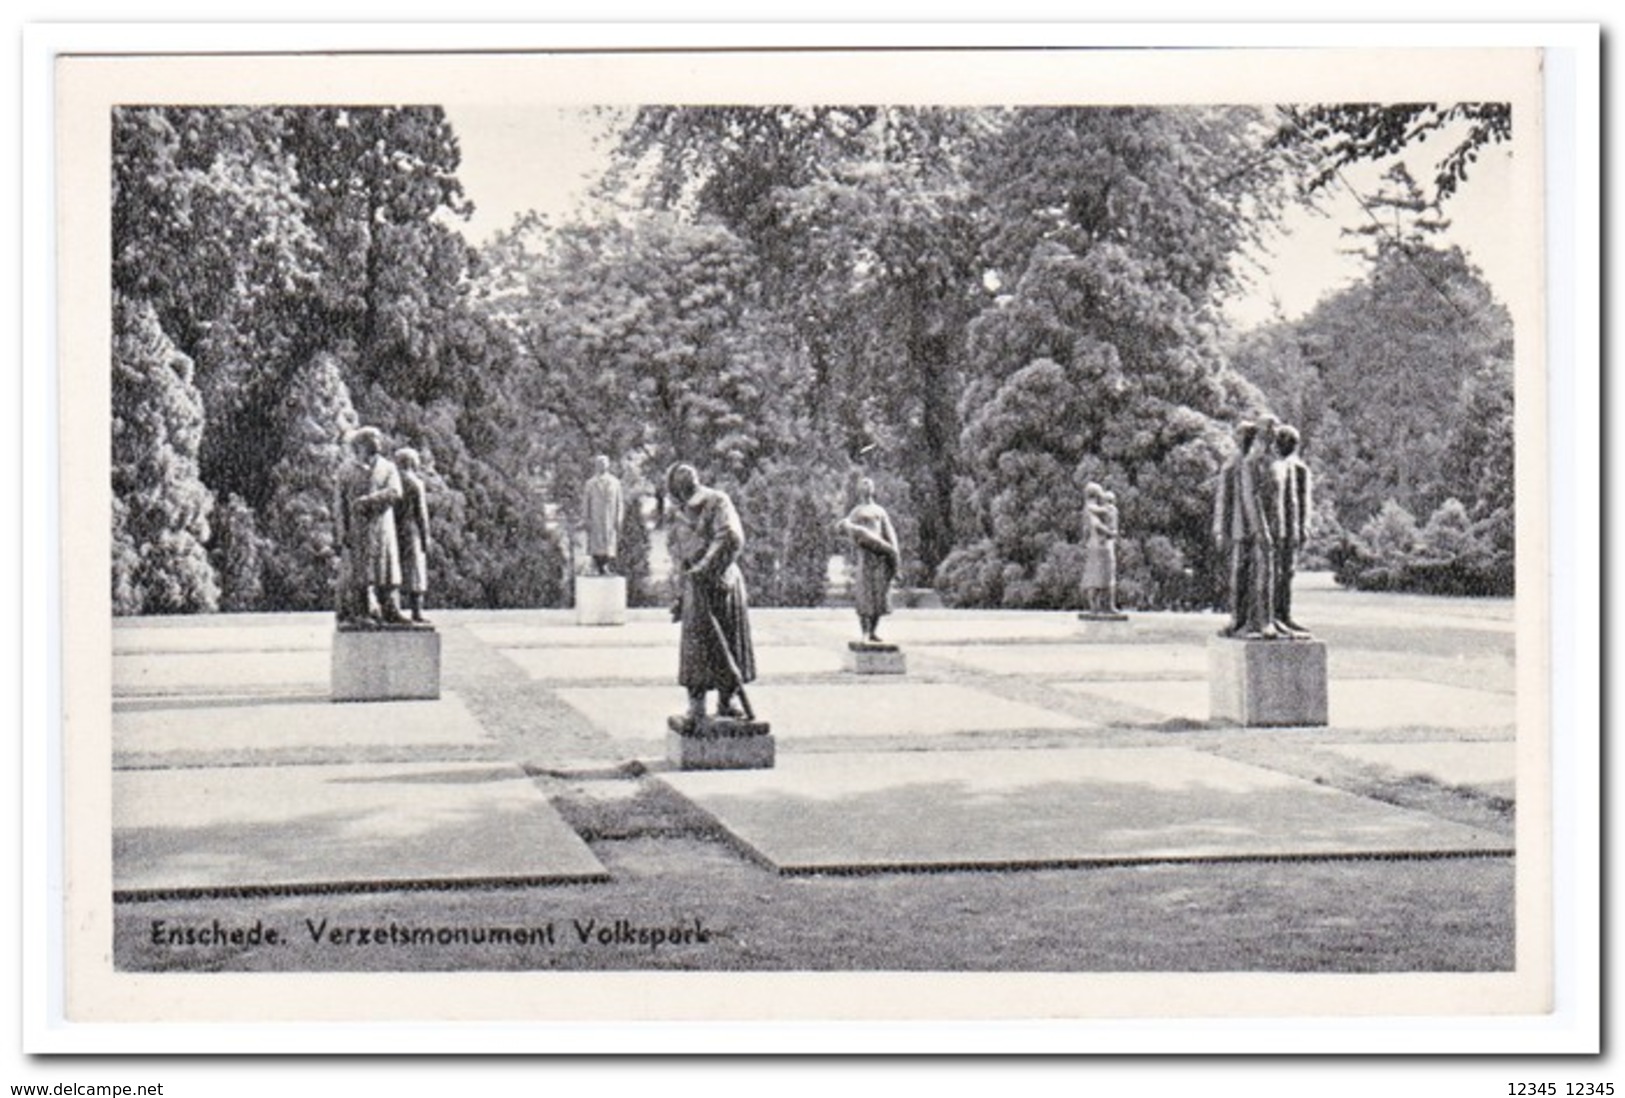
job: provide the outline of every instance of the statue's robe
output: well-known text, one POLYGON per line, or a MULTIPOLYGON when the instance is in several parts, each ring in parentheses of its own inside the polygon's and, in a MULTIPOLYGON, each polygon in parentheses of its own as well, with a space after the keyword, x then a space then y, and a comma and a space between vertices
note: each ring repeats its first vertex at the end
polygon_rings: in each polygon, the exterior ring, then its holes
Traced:
POLYGON ((1228 590, 1231 619, 1226 632, 1235 633, 1240 631, 1247 617, 1252 588, 1253 552, 1244 503, 1243 472, 1246 455, 1242 454, 1230 457, 1220 469, 1215 496, 1214 529, 1222 548, 1228 551, 1228 590))
POLYGON ((621 481, 607 472, 596 475, 588 480, 583 493, 583 503, 588 555, 597 558, 615 558, 618 554, 618 537, 624 514, 624 505, 621 481))
POLYGON ((857 550, 855 583, 853 595, 857 614, 863 617, 878 618, 890 612, 889 591, 899 567, 898 537, 886 511, 876 503, 861 503, 850 512, 843 525, 853 540, 857 550))
POLYGON ((1086 537, 1081 586, 1085 591, 1111 588, 1115 584, 1116 568, 1115 543, 1117 535, 1117 509, 1108 503, 1087 507, 1088 532, 1086 537))
POLYGON ((339 619, 348 620, 369 616, 373 609, 368 597, 369 588, 398 588, 402 579, 394 511, 395 504, 402 496, 402 483, 396 465, 381 454, 365 463, 350 461, 339 472, 334 509, 341 551, 339 619))
POLYGON ((427 571, 426 560, 429 537, 429 521, 425 484, 415 472, 403 471, 400 475, 403 496, 395 503, 395 520, 397 528, 402 579, 402 584, 406 590, 416 593, 424 593, 427 589, 427 571))
POLYGON ((1307 464, 1294 454, 1280 460, 1284 472, 1283 499, 1283 520, 1284 538, 1276 545, 1274 608, 1277 621, 1292 623, 1291 590, 1297 553, 1307 539, 1309 518, 1312 504, 1311 474, 1307 464))
POLYGON ((684 569, 678 683, 691 690, 729 690, 754 680, 756 672, 748 615, 747 591, 737 562, 743 545, 743 526, 729 497, 721 491, 703 487, 674 510, 676 559, 684 569))

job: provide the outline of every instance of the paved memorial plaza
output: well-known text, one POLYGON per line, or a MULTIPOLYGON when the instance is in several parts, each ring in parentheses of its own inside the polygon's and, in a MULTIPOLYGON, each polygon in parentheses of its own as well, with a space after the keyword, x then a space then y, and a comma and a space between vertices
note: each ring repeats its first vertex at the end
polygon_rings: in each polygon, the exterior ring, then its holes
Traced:
POLYGON ((1141 614, 1105 633, 1061 612, 899 610, 880 630, 908 652, 907 675, 857 677, 841 670, 841 653, 857 629, 850 609, 753 611, 760 680, 748 692, 779 743, 773 770, 674 772, 664 765, 665 718, 684 704, 674 678, 678 632, 663 610, 633 610, 626 626, 577 627, 570 611, 441 612, 443 691, 439 701, 335 704, 327 699, 331 620, 321 613, 120 620, 114 630, 113 845, 117 964, 130 970, 576 968, 1430 971, 1507 969, 1513 964, 1514 638, 1511 603, 1348 593, 1308 576, 1297 608, 1330 648, 1330 726, 1310 729, 1238 729, 1207 722, 1206 648, 1217 614, 1141 614))

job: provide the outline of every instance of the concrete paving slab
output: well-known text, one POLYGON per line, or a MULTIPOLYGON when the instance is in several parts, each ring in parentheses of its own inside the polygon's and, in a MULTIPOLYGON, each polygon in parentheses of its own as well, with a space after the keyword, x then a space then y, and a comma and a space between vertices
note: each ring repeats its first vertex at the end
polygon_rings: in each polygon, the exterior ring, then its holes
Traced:
POLYGON ((1102 676, 1137 676, 1206 677, 1206 653, 1204 647, 1161 643, 1147 644, 1077 644, 1070 645, 1027 645, 1013 644, 982 647, 938 645, 929 648, 929 654, 947 658, 961 665, 991 674, 1052 676, 1073 675, 1102 676))
MULTIPOLYGON (((770 723, 781 747, 793 748, 796 740, 838 737, 926 736, 995 731, 1080 729, 1091 725, 1066 714, 1000 698, 986 692, 955 684, 847 680, 840 685, 753 684, 747 691, 759 718, 770 723)), ((560 689, 557 695, 613 738, 628 741, 662 740, 667 716, 683 710, 684 692, 676 685, 656 688, 622 687, 560 689)))
POLYGON ((1334 725, 1359 728, 1401 727, 1415 725, 1448 728, 1512 727, 1516 722, 1516 698, 1510 695, 1408 679, 1362 679, 1333 681, 1330 688, 1331 718, 1334 725))
POLYGON ((259 652, 325 649, 330 647, 333 629, 330 623, 307 625, 264 625, 248 626, 221 624, 159 628, 134 626, 113 628, 114 653, 259 652))
MULTIPOLYGON (((881 619, 879 631, 885 641, 901 645, 951 643, 971 641, 995 642, 1076 638, 1078 624, 1075 614, 1058 612, 1003 615, 971 611, 941 612, 916 614, 903 610, 881 619)), ((859 634, 855 615, 848 611, 837 620, 823 620, 812 623, 831 636, 856 640, 859 634)))
MULTIPOLYGON (((678 655, 675 639, 671 645, 657 650, 646 647, 537 648, 505 648, 501 650, 533 679, 541 681, 635 680, 670 681, 676 676, 678 655)), ((758 672, 762 677, 773 676, 834 674, 843 670, 840 651, 809 646, 759 646, 755 648, 758 672)))
POLYGON ((660 779, 713 816, 737 841, 785 873, 971 867, 1012 867, 1179 860, 1510 853, 1510 839, 1222 758, 1179 748, 813 754, 783 758, 772 771, 667 773, 660 779))
POLYGON ((1366 764, 1380 766, 1404 776, 1419 775, 1444 785, 1473 788, 1493 795, 1511 798, 1515 796, 1516 746, 1513 741, 1476 741, 1381 744, 1348 744, 1326 745, 1325 749, 1366 764))
POLYGON ((1514 603, 1511 599, 1461 599, 1342 590, 1309 590, 1301 600, 1294 589, 1294 616, 1312 630, 1319 624, 1377 626, 1385 628, 1455 629, 1513 635, 1516 631, 1514 603))
POLYGON ((242 699, 213 705, 114 711, 113 744, 115 758, 139 756, 148 759, 213 753, 262 752, 269 754, 318 748, 339 750, 389 748, 416 749, 489 743, 489 738, 458 695, 449 692, 436 701, 394 701, 351 705, 328 702, 281 703, 262 699, 242 699))
POLYGON ((619 626, 580 626, 573 624, 550 625, 518 622, 480 621, 466 623, 465 628, 482 642, 497 648, 538 648, 542 649, 649 646, 675 649, 679 638, 678 626, 668 621, 631 621, 619 626))
POLYGON ((406 765, 238 767, 212 769, 117 771, 113 777, 114 890, 116 894, 267 890, 606 879, 604 867, 516 765, 484 763, 443 763, 406 765))
POLYGON ((113 661, 113 692, 115 697, 205 693, 308 692, 326 694, 330 687, 330 650, 325 646, 318 650, 294 651, 242 651, 115 654, 113 661))
POLYGON ((1113 682, 1072 682, 1051 684, 1058 689, 1145 710, 1149 720, 1174 719, 1205 723, 1209 718, 1209 687, 1206 681, 1178 681, 1130 680, 1113 682))
MULTIPOLYGON (((1506 695, 1411 680, 1362 680, 1334 680, 1329 684, 1330 724, 1331 728, 1370 729, 1402 727, 1481 728, 1513 725, 1515 700, 1506 695)), ((1122 681, 1116 682, 1074 682, 1053 684, 1060 689, 1142 708, 1162 719, 1180 719, 1201 722, 1209 720, 1209 688, 1206 681, 1192 682, 1179 681, 1149 682, 1122 681)))

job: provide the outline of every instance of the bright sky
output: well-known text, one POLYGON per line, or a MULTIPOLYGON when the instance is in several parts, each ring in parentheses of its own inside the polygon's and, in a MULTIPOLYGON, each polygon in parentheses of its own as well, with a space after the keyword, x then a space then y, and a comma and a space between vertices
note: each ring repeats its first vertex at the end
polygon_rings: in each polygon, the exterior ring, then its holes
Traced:
POLYGON ((475 204, 474 217, 461 228, 471 242, 479 244, 510 225, 517 214, 535 209, 555 220, 566 220, 608 164, 605 121, 582 109, 554 107, 524 107, 510 104, 448 105, 444 108, 459 141, 462 159, 458 174, 466 194, 475 204))
MULTIPOLYGON (((462 231, 477 244, 510 225, 517 214, 534 209, 558 221, 569 218, 608 163, 607 120, 580 108, 448 104, 445 109, 460 142, 463 158, 459 176, 477 211, 462 231)), ((1340 230, 1369 220, 1347 186, 1335 183, 1325 196, 1325 217, 1303 212, 1289 215, 1270 255, 1258 257, 1264 270, 1253 272, 1255 286, 1226 309, 1230 321, 1244 328, 1269 320, 1277 302, 1288 320, 1301 316, 1326 294, 1360 277, 1363 262, 1342 250, 1351 245, 1340 230)), ((1484 150, 1467 181, 1444 207, 1451 224, 1447 239, 1463 248, 1503 298, 1527 258, 1516 255, 1509 236, 1501 230, 1511 204, 1511 142, 1484 150)), ((1430 185, 1442 142, 1427 142, 1409 163, 1413 178, 1430 185)), ((1343 178, 1367 196, 1376 192, 1385 165, 1347 169, 1343 178)))

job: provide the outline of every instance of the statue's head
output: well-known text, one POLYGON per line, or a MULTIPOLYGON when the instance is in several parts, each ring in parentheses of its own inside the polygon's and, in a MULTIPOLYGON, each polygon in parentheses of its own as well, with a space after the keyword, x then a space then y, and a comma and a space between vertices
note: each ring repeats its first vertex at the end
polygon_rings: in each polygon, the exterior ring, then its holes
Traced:
POLYGON ((1257 426, 1257 438, 1262 441, 1263 448, 1274 449, 1276 430, 1280 422, 1273 416, 1267 414, 1259 418, 1257 426))
POLYGON ((669 467, 666 474, 666 484, 668 492, 675 498, 685 501, 692 497, 699 486, 699 479, 696 471, 692 465, 679 462, 669 467))
POLYGON ((1248 450, 1258 431, 1258 425, 1252 421, 1244 420, 1237 423, 1235 429, 1235 439, 1239 448, 1243 452, 1248 450))
POLYGON ((420 457, 416 450, 408 447, 403 447, 395 451, 394 458, 397 465, 403 469, 416 472, 420 467, 420 457))
POLYGON ((1104 490, 1102 486, 1096 482, 1089 481, 1084 488, 1086 501, 1093 502, 1101 500, 1104 495, 1104 490))
POLYGON ((384 448, 382 432, 378 428, 370 426, 363 426, 352 431, 348 437, 349 444, 356 455, 364 459, 369 459, 381 453, 384 448))
POLYGON ((858 498, 864 502, 872 502, 875 495, 875 486, 872 478, 864 477, 859 480, 857 487, 858 498))
POLYGON ((596 474, 607 474, 610 468, 610 459, 605 455, 599 455, 594 458, 594 469, 596 474))
POLYGON ((1276 428, 1275 441, 1279 454, 1284 457, 1289 457, 1297 451, 1300 440, 1299 432, 1293 426, 1282 424, 1276 428))

